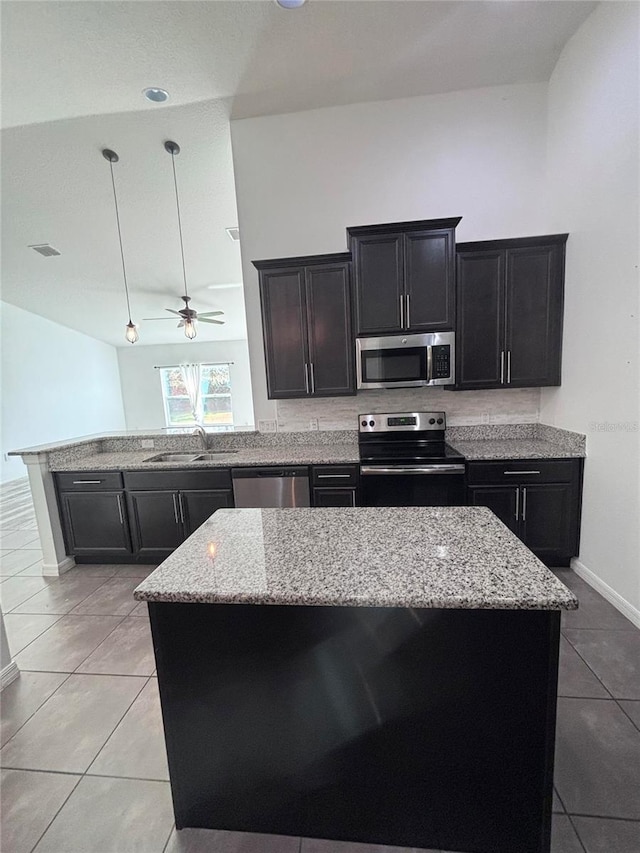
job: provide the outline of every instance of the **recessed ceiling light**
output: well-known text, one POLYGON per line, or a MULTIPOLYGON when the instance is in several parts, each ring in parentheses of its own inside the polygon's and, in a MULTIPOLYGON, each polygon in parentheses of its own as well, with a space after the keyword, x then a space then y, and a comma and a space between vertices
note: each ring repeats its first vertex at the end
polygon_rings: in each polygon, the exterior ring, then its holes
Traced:
POLYGON ((45 243, 46 244, 34 244, 27 246, 36 252, 45 257, 59 256, 62 253, 49 244, 45 243))
POLYGON ((286 9, 295 9, 301 7, 307 0, 274 0, 281 8, 286 9))
POLYGON ((167 101, 169 97, 169 93, 164 89, 156 87, 151 87, 143 89, 143 94, 146 99, 154 103, 161 103, 167 101))
POLYGON ((240 240, 239 233, 239 229, 236 225, 235 227, 228 227, 224 229, 232 241, 237 242, 240 240))

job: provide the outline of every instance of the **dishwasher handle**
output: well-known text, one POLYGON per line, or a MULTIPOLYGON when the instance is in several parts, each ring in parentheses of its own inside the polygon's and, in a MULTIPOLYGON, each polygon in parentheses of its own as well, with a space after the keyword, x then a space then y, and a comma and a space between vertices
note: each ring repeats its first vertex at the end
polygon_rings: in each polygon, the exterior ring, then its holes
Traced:
POLYGON ((305 477, 309 477, 309 471, 307 467, 301 466, 292 467, 289 466, 285 467, 252 467, 232 469, 232 479, 262 478, 278 478, 305 477))

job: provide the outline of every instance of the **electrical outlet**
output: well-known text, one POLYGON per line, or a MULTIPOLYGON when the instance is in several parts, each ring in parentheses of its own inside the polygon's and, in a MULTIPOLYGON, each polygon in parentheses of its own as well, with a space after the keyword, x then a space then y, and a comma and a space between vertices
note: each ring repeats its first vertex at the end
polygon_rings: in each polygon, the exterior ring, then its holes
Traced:
POLYGON ((141 449, 154 449, 155 445, 154 440, 152 439, 141 439, 140 445, 141 444, 141 449))
POLYGON ((309 429, 312 431, 318 431, 319 429, 319 423, 317 418, 311 418, 309 422, 309 429))
POLYGON ((490 422, 490 414, 487 412, 483 412, 481 416, 481 422, 484 424, 489 424, 490 422))
POLYGON ((258 432, 277 432, 277 420, 258 420, 258 432))

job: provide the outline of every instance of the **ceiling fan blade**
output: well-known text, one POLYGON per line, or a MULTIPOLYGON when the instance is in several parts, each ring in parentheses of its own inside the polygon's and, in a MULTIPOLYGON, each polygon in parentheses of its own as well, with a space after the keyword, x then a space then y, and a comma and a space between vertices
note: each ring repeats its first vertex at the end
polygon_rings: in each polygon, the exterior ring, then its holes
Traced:
POLYGON ((199 322, 223 325, 225 324, 225 321, 216 320, 203 317, 199 317, 199 322))
POLYGON ((198 315, 200 317, 210 317, 214 316, 223 315, 225 311, 211 311, 207 312, 199 312, 198 315))
POLYGON ((166 308, 165 310, 174 314, 178 316, 181 316, 180 312, 173 309, 166 308))
POLYGON ((172 320, 175 318, 159 317, 157 318, 143 318, 142 317, 143 321, 147 321, 166 320, 172 320))
POLYGON ((182 320, 178 323, 177 328, 181 328, 184 327, 184 320, 182 320))

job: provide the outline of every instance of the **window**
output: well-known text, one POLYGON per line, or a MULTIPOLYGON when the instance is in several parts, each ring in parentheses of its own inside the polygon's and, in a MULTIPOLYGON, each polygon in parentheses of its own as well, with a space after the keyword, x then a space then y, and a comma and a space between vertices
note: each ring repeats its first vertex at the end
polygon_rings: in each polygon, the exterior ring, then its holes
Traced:
POLYGON ((161 384, 164 403, 166 426, 171 427, 187 427, 199 424, 213 429, 226 430, 233 428, 232 399, 229 364, 203 364, 198 366, 200 370, 200 410, 195 418, 192 404, 187 389, 182 369, 178 366, 160 368, 161 384))

